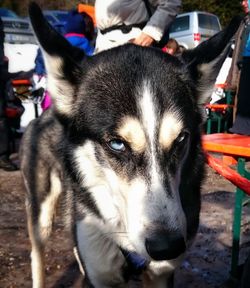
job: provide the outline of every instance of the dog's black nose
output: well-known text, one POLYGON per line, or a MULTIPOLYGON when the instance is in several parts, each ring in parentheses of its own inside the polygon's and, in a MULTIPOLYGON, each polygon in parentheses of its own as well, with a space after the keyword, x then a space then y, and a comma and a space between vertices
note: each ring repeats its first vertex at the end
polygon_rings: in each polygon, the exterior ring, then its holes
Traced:
POLYGON ((150 238, 146 238, 145 243, 146 249, 151 258, 158 261, 163 260, 169 260, 174 259, 181 255, 181 254, 185 252, 186 247, 184 238, 183 237, 180 233, 174 232, 158 232, 153 234, 150 238))

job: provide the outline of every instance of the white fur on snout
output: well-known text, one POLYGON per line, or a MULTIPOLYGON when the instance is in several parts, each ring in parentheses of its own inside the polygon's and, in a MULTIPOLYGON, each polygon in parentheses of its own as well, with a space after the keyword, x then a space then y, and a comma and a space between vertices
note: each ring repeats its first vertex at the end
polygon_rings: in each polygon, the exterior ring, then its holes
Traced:
POLYGON ((117 181, 115 175, 111 170, 110 173, 104 171, 103 167, 96 160, 94 147, 90 140, 82 146, 78 147, 75 151, 75 160, 78 172, 82 180, 82 186, 87 188, 96 204, 104 219, 108 222, 113 226, 119 225, 119 210, 115 207, 120 205, 116 202, 116 198, 111 191, 115 190, 111 188, 109 184, 112 183, 116 189, 118 188, 117 181))
POLYGON ((149 264, 148 268, 145 272, 144 279, 143 283, 145 288, 157 287, 158 288, 165 288, 166 286, 167 280, 168 278, 180 264, 182 262, 183 258, 184 255, 180 255, 177 259, 166 261, 151 261, 149 264))
POLYGON ((145 206, 145 200, 147 193, 147 186, 144 180, 139 178, 137 178, 132 181, 130 186, 129 186, 127 206, 128 229, 129 233, 129 238, 133 246, 137 253, 141 254, 147 257, 147 252, 146 254, 145 249, 144 245, 145 243, 144 234, 144 224, 147 218, 145 209, 148 209, 145 206))
POLYGON ((81 179, 83 187, 86 187, 102 216, 104 220, 97 220, 96 216, 92 215, 93 220, 98 222, 98 230, 102 233, 108 235, 115 240, 117 244, 129 250, 134 250, 133 239, 135 235, 136 240, 140 234, 143 221, 143 201, 146 189, 143 181, 136 180, 128 183, 113 170, 105 166, 100 165, 96 159, 93 143, 89 141, 82 146, 77 148, 75 152, 75 160, 78 172, 81 179))
POLYGON ((98 288, 109 287, 120 287, 119 284, 123 282, 122 267, 124 264, 124 258, 120 250, 117 245, 108 234, 104 235, 102 230, 100 221, 96 218, 92 217, 92 215, 88 215, 82 220, 76 222, 76 234, 78 245, 79 252, 86 266, 88 272, 88 276, 94 286, 98 288))
POLYGON ((133 237, 133 241, 138 251, 144 255, 147 254, 144 247, 145 240, 149 235, 147 230, 152 230, 156 223, 168 231, 178 231, 182 232, 184 238, 186 233, 186 222, 184 213, 181 204, 179 194, 179 176, 168 181, 178 181, 169 185, 173 186, 171 195, 164 184, 164 180, 166 171, 162 170, 159 164, 157 155, 159 148, 164 149, 169 148, 182 130, 183 124, 175 113, 171 112, 166 112, 162 120, 158 113, 158 109, 157 105, 154 101, 153 91, 149 81, 145 81, 141 88, 141 96, 138 105, 140 107, 142 124, 146 137, 148 141, 147 156, 149 162, 147 167, 149 178, 137 180, 138 191, 134 191, 135 195, 128 204, 135 208, 128 209, 131 214, 129 217, 129 230, 135 231, 133 237), (158 127, 161 130, 157 131, 158 127), (158 138, 155 137, 159 134, 158 138))

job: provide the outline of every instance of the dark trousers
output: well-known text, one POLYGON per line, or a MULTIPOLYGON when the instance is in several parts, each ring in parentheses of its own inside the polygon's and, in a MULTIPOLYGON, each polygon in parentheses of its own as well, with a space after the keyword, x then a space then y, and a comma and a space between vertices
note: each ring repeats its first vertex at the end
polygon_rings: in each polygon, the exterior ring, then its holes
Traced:
POLYGON ((9 142, 9 132, 7 120, 6 118, 0 118, 0 157, 5 156, 9 156, 10 152, 9 142))
POLYGON ((0 157, 4 155, 6 155, 8 156, 10 152, 10 133, 8 123, 8 121, 5 115, 5 107, 6 103, 5 90, 5 82, 0 80, 0 157))
POLYGON ((243 57, 243 64, 241 73, 240 78, 238 95, 238 99, 236 117, 235 121, 232 128, 231 127, 230 132, 238 134, 249 135, 250 135, 250 57, 243 57))

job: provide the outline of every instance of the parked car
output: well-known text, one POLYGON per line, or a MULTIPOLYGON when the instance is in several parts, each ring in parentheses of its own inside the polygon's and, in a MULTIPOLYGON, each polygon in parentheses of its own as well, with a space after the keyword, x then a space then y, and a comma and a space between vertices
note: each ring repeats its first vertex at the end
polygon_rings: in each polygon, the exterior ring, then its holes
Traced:
POLYGON ((29 21, 21 18, 22 17, 17 16, 13 11, 5 8, 0 8, 0 16, 3 22, 4 26, 5 38, 5 42, 10 43, 29 43, 33 44, 37 42, 36 41, 29 21))
POLYGON ((170 28, 170 38, 174 38, 178 42, 180 46, 182 46, 187 49, 188 48, 193 48, 195 47, 205 40, 206 40, 221 30, 221 27, 219 19, 216 15, 210 13, 198 11, 191 12, 185 13, 178 15, 173 23, 170 28))
POLYGON ((48 22, 58 31, 62 34, 64 34, 64 27, 66 23, 68 15, 68 11, 58 10, 44 10, 43 13, 48 22))

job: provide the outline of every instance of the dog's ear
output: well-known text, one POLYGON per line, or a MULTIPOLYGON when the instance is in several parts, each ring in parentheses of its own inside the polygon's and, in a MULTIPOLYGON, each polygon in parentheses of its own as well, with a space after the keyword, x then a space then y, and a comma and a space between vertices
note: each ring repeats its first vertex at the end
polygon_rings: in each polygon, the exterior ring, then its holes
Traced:
POLYGON ((29 6, 29 13, 32 26, 43 53, 47 74, 47 88, 52 98, 56 108, 61 113, 67 115, 72 112, 71 111, 72 104, 75 100, 73 96, 74 92, 74 86, 78 83, 81 72, 80 63, 85 56, 83 51, 73 46, 49 24, 43 15, 41 9, 34 1, 29 6))
POLYGON ((200 45, 193 49, 184 51, 181 57, 184 62, 187 66, 196 84, 198 91, 198 95, 197 104, 202 105, 209 102, 215 82, 224 61, 228 54, 231 44, 231 40, 238 28, 241 22, 242 18, 236 15, 231 21, 229 25, 223 30, 212 37, 208 40, 201 43, 200 45))

